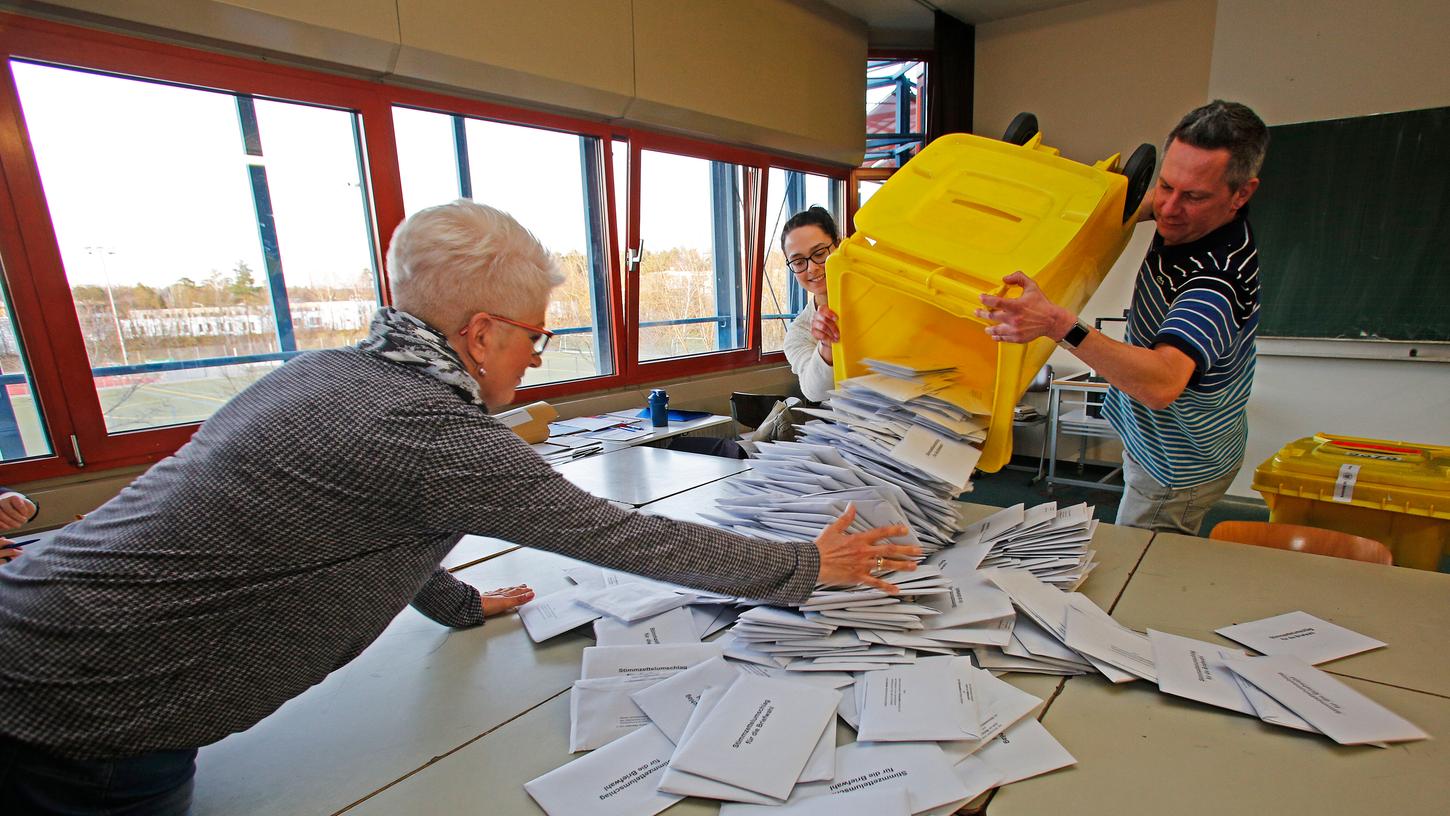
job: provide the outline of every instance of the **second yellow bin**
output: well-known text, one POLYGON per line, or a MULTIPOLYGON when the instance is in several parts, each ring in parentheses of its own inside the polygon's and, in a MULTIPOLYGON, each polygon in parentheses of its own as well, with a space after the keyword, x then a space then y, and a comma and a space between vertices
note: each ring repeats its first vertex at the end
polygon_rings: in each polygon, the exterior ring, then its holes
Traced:
POLYGON ((869 373, 861 361, 866 358, 899 357, 960 367, 959 385, 935 395, 991 420, 978 469, 994 473, 1011 459, 1013 409, 1054 348, 1045 337, 1028 344, 997 343, 984 332, 988 322, 975 316, 980 294, 1015 295, 1021 290, 1001 284, 1005 276, 1019 269, 1031 277, 1052 301, 1077 313, 1086 304, 1130 239, 1136 222, 1125 214, 1129 180, 1118 171, 1118 154, 1090 166, 1061 157, 1056 149, 1043 145, 1040 133, 1020 145, 967 134, 943 135, 896 172, 854 217, 856 230, 826 262, 830 303, 840 316, 841 339, 833 349, 836 380, 869 373))
POLYGON ((1292 441, 1256 469, 1252 484, 1269 505, 1271 521, 1332 529, 1381 541, 1392 550, 1395 565, 1436 571, 1450 537, 1450 447, 1323 434, 1292 441))

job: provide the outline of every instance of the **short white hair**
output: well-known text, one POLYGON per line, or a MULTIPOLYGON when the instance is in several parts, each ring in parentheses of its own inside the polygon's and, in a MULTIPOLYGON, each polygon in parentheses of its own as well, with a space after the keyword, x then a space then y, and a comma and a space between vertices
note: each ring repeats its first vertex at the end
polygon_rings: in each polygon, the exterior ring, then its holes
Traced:
POLYGON ((393 306, 423 320, 446 335, 458 330, 477 312, 489 312, 519 320, 547 307, 550 291, 566 280, 555 260, 533 234, 502 210, 461 198, 453 202, 417 211, 398 226, 393 235, 386 260, 393 306))

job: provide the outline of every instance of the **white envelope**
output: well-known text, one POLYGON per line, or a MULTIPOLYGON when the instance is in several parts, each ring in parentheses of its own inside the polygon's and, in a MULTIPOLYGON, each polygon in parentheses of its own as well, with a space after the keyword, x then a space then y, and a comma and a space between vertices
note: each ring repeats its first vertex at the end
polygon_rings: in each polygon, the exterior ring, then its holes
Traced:
POLYGON ((799 785, 786 804, 826 794, 842 794, 861 790, 905 788, 909 793, 911 813, 917 813, 975 795, 966 788, 955 773, 945 754, 934 743, 876 743, 856 742, 837 747, 837 773, 834 781, 799 785))
POLYGON ((864 741, 926 741, 975 740, 979 738, 981 722, 974 690, 971 660, 964 657, 934 657, 920 660, 916 664, 867 673, 859 682, 865 685, 864 705, 860 712, 858 738, 864 741))
POLYGON ((712 686, 720 688, 722 694, 740 675, 740 670, 722 657, 715 657, 636 691, 631 700, 672 741, 677 743, 695 710, 704 689, 712 686))
POLYGON ((1319 664, 1373 649, 1384 647, 1385 643, 1300 611, 1296 611, 1256 621, 1219 628, 1216 633, 1249 647, 1266 655, 1290 655, 1312 665, 1319 664))
POLYGON ((651 816, 678 802, 683 796, 658 792, 659 776, 667 767, 674 745, 654 726, 645 726, 618 740, 525 783, 525 789, 549 816, 576 816, 584 812, 597 816, 651 816))
MULTIPOLYGON (((835 754, 837 743, 837 716, 831 716, 797 781, 799 783, 833 780, 835 773, 835 754)), ((847 695, 841 694, 842 700, 847 695)))
POLYGON ((1151 682, 1157 683, 1157 676, 1154 669, 1152 645, 1148 638, 1116 623, 1108 623, 1090 616, 1077 608, 1070 606, 1067 615, 1066 642, 1069 647, 1087 656, 1100 660, 1151 682))
POLYGON ((625 622, 634 622, 693 602, 697 596, 678 593, 672 590, 636 581, 629 582, 583 592, 576 597, 577 602, 625 622))
POLYGON ((670 763, 677 769, 781 799, 788 797, 840 701, 839 691, 742 674, 725 693, 720 702, 694 734, 681 742, 670 763))
MULTIPOLYGON (((1230 674, 1238 684, 1240 689, 1261 720, 1266 723, 1317 734, 1321 732, 1316 728, 1242 677, 1230 670, 1230 674)), ((1221 656, 1229 660, 1243 655, 1240 651, 1221 652, 1221 656)))
POLYGON ((591 589, 581 586, 573 586, 542 597, 538 597, 518 608, 518 615, 533 642, 541 642, 599 618, 601 613, 577 603, 577 597, 591 589))
POLYGON ((969 444, 953 440, 920 426, 913 426, 891 451, 891 455, 904 464, 922 471, 958 490, 966 489, 975 466, 981 455, 981 450, 969 444))
POLYGON ((902 787, 888 788, 873 788, 833 795, 821 795, 795 801, 779 806, 771 806, 728 803, 721 804, 720 816, 911 816, 909 793, 902 787))
MULTIPOLYGON (((661 791, 713 799, 770 805, 780 804, 780 800, 736 786, 685 771, 675 766, 672 757, 671 764, 660 780, 661 791)), ((703 690, 681 737, 681 741, 695 734, 724 696, 725 688, 710 686, 703 690)))
POLYGON ((954 765, 953 772, 967 792, 967 798, 951 806, 950 810, 933 811, 928 816, 947 816, 955 813, 965 804, 988 790, 997 787, 1001 784, 1001 775, 997 769, 975 756, 969 756, 954 765))
POLYGON ((991 740, 974 756, 991 766, 1001 777, 999 784, 1005 785, 1075 764, 1075 760, 1037 719, 1026 718, 991 740))
POLYGON ((597 646, 652 645, 679 643, 699 643, 694 616, 688 608, 679 607, 657 615, 641 619, 632 623, 626 623, 612 617, 602 617, 595 621, 594 628, 597 646))
POLYGON ((583 651, 581 679, 648 673, 671 674, 684 670, 724 653, 719 644, 713 643, 667 644, 655 646, 604 646, 586 647, 583 651))
POLYGON ((630 697, 631 693, 646 688, 660 680, 660 676, 642 675, 579 680, 573 684, 570 694, 570 752, 575 752, 597 749, 649 723, 649 719, 630 697))
POLYGON ((1160 691, 1257 717, 1253 708, 1232 678, 1223 655, 1229 654, 1219 645, 1148 629, 1148 636, 1152 646, 1154 663, 1160 691))
POLYGON ((1236 658, 1227 660, 1228 667, 1337 742, 1348 745, 1398 742, 1428 739, 1428 734, 1388 709, 1329 675, 1292 656, 1277 655, 1255 658, 1236 658))

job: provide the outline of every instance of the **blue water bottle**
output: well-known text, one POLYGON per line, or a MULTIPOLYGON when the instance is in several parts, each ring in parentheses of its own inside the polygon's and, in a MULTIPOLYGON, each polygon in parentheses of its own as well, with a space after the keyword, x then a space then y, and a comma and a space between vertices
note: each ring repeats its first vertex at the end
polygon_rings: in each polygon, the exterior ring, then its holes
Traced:
POLYGON ((648 398, 648 404, 650 415, 651 425, 655 427, 668 427, 668 415, 667 406, 669 398, 666 389, 653 389, 648 398))

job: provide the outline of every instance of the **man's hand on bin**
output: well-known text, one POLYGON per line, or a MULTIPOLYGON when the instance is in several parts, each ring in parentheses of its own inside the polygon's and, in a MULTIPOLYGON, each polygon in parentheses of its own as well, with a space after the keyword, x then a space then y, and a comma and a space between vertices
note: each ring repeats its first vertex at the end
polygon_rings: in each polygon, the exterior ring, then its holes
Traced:
POLYGON ((1075 317, 1069 312, 1051 302, 1033 280, 1019 270, 1003 278, 1005 284, 1022 287, 1022 294, 1014 299, 985 294, 979 297, 985 308, 976 310, 975 315, 997 323, 986 328, 986 333, 999 342, 1027 343, 1040 337, 1047 337, 1055 342, 1062 339, 1075 322, 1075 317))

